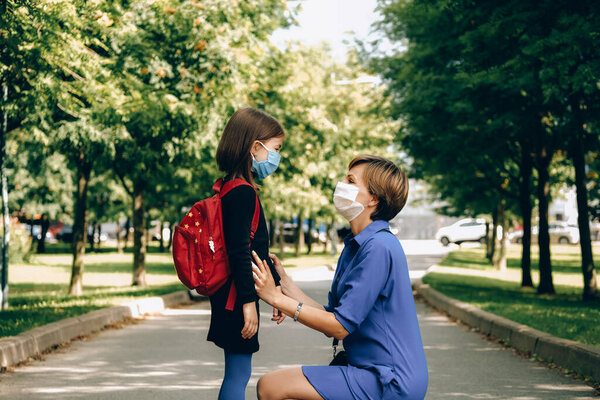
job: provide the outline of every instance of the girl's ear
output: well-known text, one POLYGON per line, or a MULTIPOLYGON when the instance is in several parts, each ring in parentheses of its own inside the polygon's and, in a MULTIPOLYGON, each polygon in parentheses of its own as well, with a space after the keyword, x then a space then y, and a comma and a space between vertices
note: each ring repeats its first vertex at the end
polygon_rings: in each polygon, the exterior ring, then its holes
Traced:
POLYGON ((257 140, 255 140, 250 149, 250 152, 254 154, 255 156, 258 151, 259 151, 262 146, 260 144, 257 140))

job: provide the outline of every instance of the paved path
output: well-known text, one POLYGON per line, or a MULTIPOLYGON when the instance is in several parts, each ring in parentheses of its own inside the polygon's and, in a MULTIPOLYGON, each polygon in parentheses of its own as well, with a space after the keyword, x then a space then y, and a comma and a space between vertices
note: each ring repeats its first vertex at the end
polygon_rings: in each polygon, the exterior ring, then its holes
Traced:
MULTIPOLYGON (((220 350, 205 340, 209 321, 209 307, 207 303, 200 303, 186 308, 169 310, 163 315, 150 317, 146 320, 122 329, 105 331, 93 337, 89 341, 75 342, 68 348, 47 356, 44 361, 39 361, 0 376, 0 400, 25 399, 82 399, 91 400, 176 399, 189 400, 216 399, 222 375, 223 362, 220 350)), ((430 383, 427 399, 597 399, 592 388, 579 381, 565 377, 535 362, 531 362, 498 345, 481 339, 479 335, 455 324, 421 303, 416 303, 430 372, 430 383)), ((270 309, 262 304, 261 351, 255 355, 253 373, 247 392, 247 399, 254 399, 256 381, 263 373, 277 368, 306 364, 326 364, 330 359, 330 340, 288 319, 280 326, 273 325, 269 319, 270 309)), ((329 281, 311 281, 302 283, 306 291, 320 301, 325 302, 329 281)))

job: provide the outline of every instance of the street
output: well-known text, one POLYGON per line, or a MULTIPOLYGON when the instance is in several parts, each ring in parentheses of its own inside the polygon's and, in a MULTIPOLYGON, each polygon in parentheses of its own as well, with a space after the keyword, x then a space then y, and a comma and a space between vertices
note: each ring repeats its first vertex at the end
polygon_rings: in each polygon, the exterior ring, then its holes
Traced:
MULTIPOLYGON (((26 399, 86 399, 90 400, 119 399, 133 400, 162 399, 216 399, 222 377, 223 359, 221 350, 206 340, 210 311, 208 302, 200 302, 186 307, 166 310, 165 314, 147 317, 144 321, 105 331, 46 356, 43 361, 37 361, 0 376, 0 398, 7 400, 26 399)), ((499 345, 482 339, 478 334, 458 325, 418 301, 416 305, 429 368, 430 379, 427 399, 595 399, 593 388, 582 382, 566 377, 535 362, 530 361, 499 345)), ((256 382, 261 375, 274 369, 307 364, 327 364, 331 358, 331 340, 287 318, 280 327, 271 322, 269 308, 263 303, 261 307, 260 350, 253 358, 253 373, 245 395, 249 399, 255 398, 256 382)), ((325 303, 330 280, 305 279, 300 285, 310 296, 325 303)), ((435 259, 435 255, 420 256, 409 253, 409 263, 420 269, 435 259)), ((302 281, 302 274, 295 278, 302 281)), ((327 275, 322 268, 320 274, 327 275)))

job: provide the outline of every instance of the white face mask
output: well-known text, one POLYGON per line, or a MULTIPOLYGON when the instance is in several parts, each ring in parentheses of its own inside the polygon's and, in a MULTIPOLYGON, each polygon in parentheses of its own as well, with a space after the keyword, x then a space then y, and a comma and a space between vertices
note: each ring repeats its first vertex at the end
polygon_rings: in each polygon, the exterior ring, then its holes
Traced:
POLYGON ((356 201, 357 196, 359 192, 359 187, 342 182, 338 182, 335 189, 333 201, 338 212, 349 221, 352 221, 362 213, 364 209, 364 205, 356 201))

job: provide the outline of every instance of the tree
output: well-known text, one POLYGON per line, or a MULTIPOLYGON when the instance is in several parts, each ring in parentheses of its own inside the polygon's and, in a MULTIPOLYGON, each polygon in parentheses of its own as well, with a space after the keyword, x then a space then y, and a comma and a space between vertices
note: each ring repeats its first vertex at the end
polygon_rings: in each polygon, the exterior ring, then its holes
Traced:
POLYGON ((127 135, 115 142, 115 171, 133 200, 134 260, 133 285, 145 286, 145 196, 157 182, 166 182, 165 178, 155 179, 169 169, 160 168, 166 163, 172 162, 184 146, 194 146, 194 142, 215 143, 215 120, 223 121, 226 108, 238 94, 240 79, 240 70, 250 65, 254 54, 261 51, 261 44, 270 32, 284 22, 285 3, 274 0, 267 2, 235 2, 207 1, 203 3, 163 1, 149 1, 133 4, 123 14, 114 9, 104 11, 108 18, 115 21, 110 28, 113 75, 118 76, 127 100, 119 111, 122 125, 127 135))
MULTIPOLYGON (((595 114, 582 115, 593 102, 583 100, 582 92, 590 99, 598 94, 597 80, 590 72, 597 69, 596 43, 591 43, 598 12, 596 4, 588 1, 576 5, 565 2, 484 1, 477 4, 441 0, 435 2, 411 1, 392 1, 380 2, 384 17, 380 27, 392 40, 408 42, 408 50, 401 56, 383 57, 378 67, 390 81, 391 92, 396 96, 397 114, 406 118, 408 130, 408 147, 415 158, 425 161, 425 176, 439 175, 445 180, 457 170, 443 171, 434 159, 448 160, 453 151, 437 144, 435 139, 427 140, 426 132, 442 131, 439 141, 448 145, 463 132, 462 142, 476 136, 483 136, 490 146, 462 146, 476 153, 471 162, 478 167, 486 156, 493 161, 481 171, 500 194, 518 199, 525 228, 522 264, 524 285, 530 285, 529 231, 531 214, 529 188, 532 163, 537 170, 537 193, 539 212, 540 277, 539 293, 553 293, 548 226, 548 208, 551 178, 550 169, 556 153, 569 147, 572 137, 578 142, 595 114), (582 48, 563 49, 562 43, 582 43, 582 48), (518 196, 513 195, 512 181, 517 183, 518 196), (435 150, 429 152, 423 148, 433 145, 435 150), (579 100, 572 101, 575 94, 580 95, 579 100), (493 181, 500 176, 500 186, 493 181), (579 134, 570 134, 574 128, 579 134)), ((577 192, 581 192, 582 238, 587 243, 587 214, 581 161, 578 161, 580 181, 577 192)), ((583 260, 584 279, 590 281, 594 265, 583 260)), ((590 283, 583 293, 594 291, 590 283)), ((454 152, 456 158, 465 158, 464 154, 454 152)), ((582 249, 583 259, 589 259, 582 249)))
POLYGON ((94 64, 89 62, 94 56, 81 40, 81 31, 87 20, 81 19, 79 11, 85 10, 85 3, 60 1, 56 2, 37 1, 31 2, 10 0, 4 3, 7 12, 2 14, 2 36, 1 71, 3 84, 8 87, 8 102, 4 104, 8 112, 7 129, 9 133, 26 128, 31 135, 29 143, 54 146, 54 142, 48 135, 56 130, 60 124, 81 120, 83 115, 78 110, 89 109, 86 99, 86 93, 77 83, 86 79, 75 70, 85 70, 94 64))
MULTIPOLYGON (((264 88, 249 98, 250 104, 262 107, 279 120, 286 129, 287 135, 281 154, 282 158, 279 171, 263 183, 264 192, 261 196, 266 212, 271 218, 282 219, 298 218, 298 241, 304 237, 301 225, 305 218, 325 220, 331 226, 331 218, 339 218, 332 204, 332 198, 336 181, 344 178, 350 159, 361 153, 372 153, 396 159, 395 153, 390 149, 397 123, 386 118, 379 110, 388 106, 383 87, 373 83, 371 71, 360 65, 355 54, 349 54, 347 63, 333 63, 327 49, 322 47, 308 47, 291 42, 283 52, 273 48, 268 55, 270 59, 262 64, 266 66, 258 75, 257 88, 264 88)), ((296 246, 298 253, 301 247, 299 241, 296 246)))

